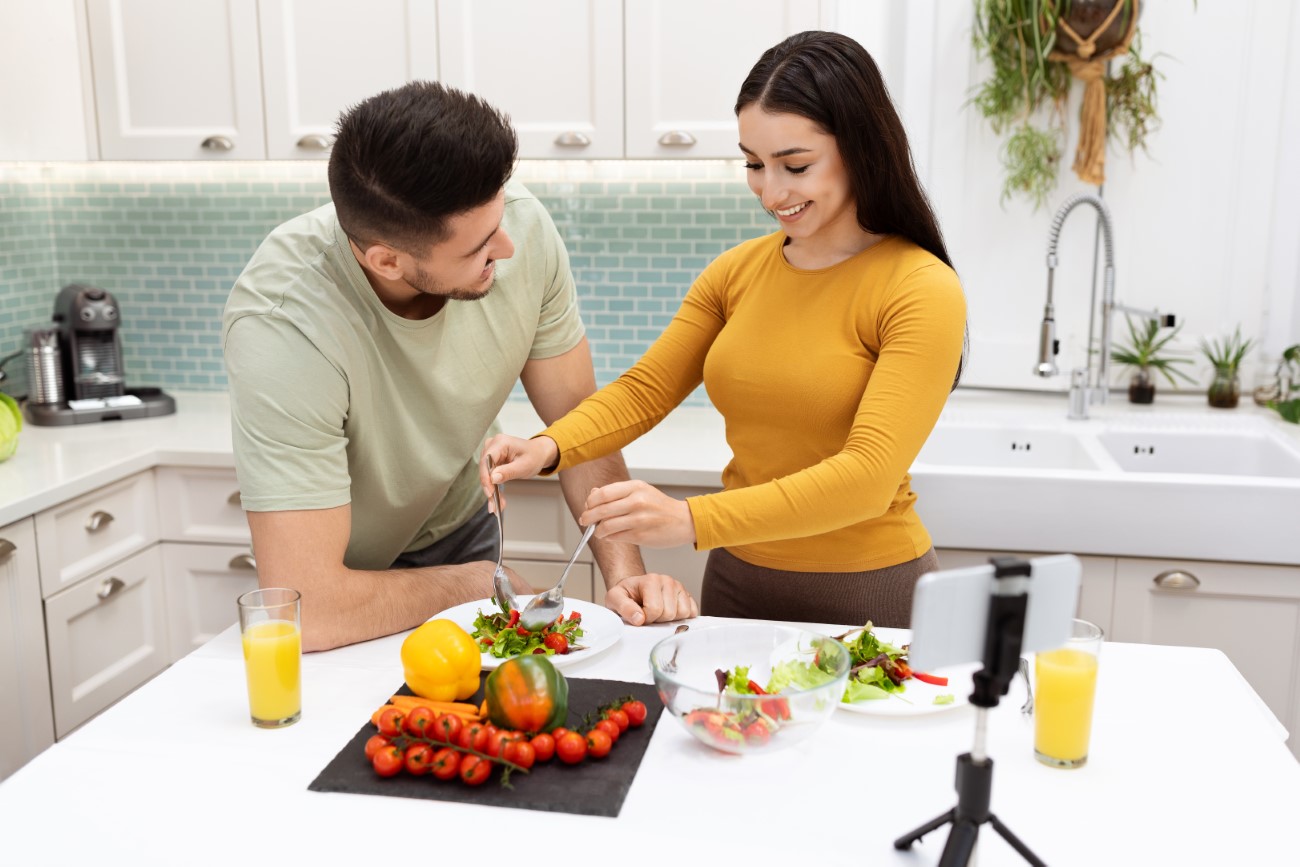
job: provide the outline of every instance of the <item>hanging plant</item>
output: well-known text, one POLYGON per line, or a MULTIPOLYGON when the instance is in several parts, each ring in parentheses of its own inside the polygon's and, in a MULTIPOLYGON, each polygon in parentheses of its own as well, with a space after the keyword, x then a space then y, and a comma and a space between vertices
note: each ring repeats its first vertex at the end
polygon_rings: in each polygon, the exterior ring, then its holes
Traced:
POLYGON ((1084 82, 1079 138, 1072 170, 1086 183, 1099 185, 1104 181, 1105 145, 1110 136, 1131 153, 1146 148, 1147 137, 1159 127, 1155 87, 1161 75, 1140 54, 1140 37, 1137 26, 1142 0, 975 0, 974 46, 979 57, 991 62, 991 76, 981 84, 971 102, 998 134, 1006 136, 1001 156, 1004 170, 1003 200, 1022 194, 1041 208, 1056 185, 1066 133, 1065 105, 1074 79, 1084 82), (1108 76, 1107 61, 1123 57, 1123 64, 1108 76))

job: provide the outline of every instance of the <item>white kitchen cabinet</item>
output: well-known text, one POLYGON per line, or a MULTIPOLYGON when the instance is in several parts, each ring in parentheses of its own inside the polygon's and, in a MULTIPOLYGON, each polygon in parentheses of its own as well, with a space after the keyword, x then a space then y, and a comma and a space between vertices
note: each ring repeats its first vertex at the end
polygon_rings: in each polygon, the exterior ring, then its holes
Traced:
POLYGON ((159 527, 161 538, 170 542, 206 542, 232 544, 246 549, 251 543, 251 536, 240 498, 236 473, 233 469, 204 467, 161 467, 156 470, 158 499, 163 506, 160 510, 159 527))
POLYGON ((158 513, 153 470, 147 470, 43 511, 35 517, 43 597, 47 598, 111 564, 158 541, 158 513))
POLYGON ((623 5, 605 0, 549 0, 545 3, 520 3, 515 0, 440 0, 438 7, 441 81, 476 94, 508 114, 519 137, 520 158, 560 158, 615 159, 623 157, 623 5))
POLYGON ((29 518, 0 528, 0 697, 0 780, 4 779, 54 742, 54 732, 34 526, 34 522, 29 518))
MULTIPOLYGON (((1194 561, 1121 558, 1117 561, 1113 629, 1109 637, 1117 641, 1216 648, 1224 652, 1292 735, 1288 744, 1300 759, 1300 738, 1293 735, 1300 727, 1300 670, 1296 650, 1300 641, 1300 567, 1194 561)), ((1207 683, 1207 700, 1212 700, 1213 686, 1207 683)))
POLYGON ((167 667, 170 661, 166 607, 158 545, 154 545, 46 599, 45 620, 56 736, 61 739, 78 726, 167 667))
POLYGON ((95 103, 97 110, 101 159, 109 160, 265 159, 257 0, 86 0, 95 103))
POLYGON ((250 547, 243 546, 173 543, 161 545, 163 571, 166 587, 167 619, 169 634, 169 661, 177 661, 238 621, 236 600, 244 593, 259 588, 255 561, 250 547))
POLYGON ((736 120, 733 109, 741 83, 763 52, 791 34, 819 27, 819 3, 808 0, 716 0, 704 4, 696 0, 625 0, 625 43, 627 79, 625 113, 627 158, 738 158, 736 120))
POLYGON ((438 78, 438 10, 430 0, 369 0, 361 7, 353 0, 258 0, 261 47, 262 90, 265 103, 267 157, 271 159, 320 159, 327 156, 340 112, 372 95, 417 79, 438 78))

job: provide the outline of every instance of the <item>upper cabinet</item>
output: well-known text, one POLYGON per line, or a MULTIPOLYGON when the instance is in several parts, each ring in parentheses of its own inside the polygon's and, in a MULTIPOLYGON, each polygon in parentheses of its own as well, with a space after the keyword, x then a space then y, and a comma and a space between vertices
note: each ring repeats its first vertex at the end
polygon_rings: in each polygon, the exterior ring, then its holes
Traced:
POLYGON ((417 79, 438 79, 437 7, 429 0, 368 0, 361 9, 355 0, 258 0, 261 47, 262 86, 265 103, 267 157, 271 159, 321 159, 327 155, 340 111, 377 93, 417 79))
POLYGON ((110 160, 262 159, 267 156, 263 127, 257 0, 89 0, 86 5, 101 159, 110 160))
POLYGON ((526 4, 515 0, 439 0, 441 81, 478 95, 508 114, 519 136, 520 156, 528 158, 621 158, 623 154, 624 33, 622 4, 605 0, 552 0, 526 4))
POLYGON ((791 34, 819 27, 819 3, 804 0, 659 0, 626 0, 626 157, 735 158, 739 156, 734 105, 741 83, 763 51, 791 34))

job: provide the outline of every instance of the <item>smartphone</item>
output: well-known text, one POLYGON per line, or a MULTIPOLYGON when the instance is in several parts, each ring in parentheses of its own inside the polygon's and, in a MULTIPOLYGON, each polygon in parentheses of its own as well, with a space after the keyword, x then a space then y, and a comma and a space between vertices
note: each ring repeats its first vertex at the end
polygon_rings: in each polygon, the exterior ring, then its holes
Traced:
POLYGON ((1049 650, 1065 644, 1071 633, 1071 622, 1075 615, 1082 566, 1075 555, 1061 554, 1029 559, 1030 575, 996 579, 993 564, 927 573, 916 586, 912 612, 912 635, 908 658, 913 670, 932 671, 946 666, 983 661, 990 600, 997 593, 1027 593, 1027 603, 1021 653, 1049 650))

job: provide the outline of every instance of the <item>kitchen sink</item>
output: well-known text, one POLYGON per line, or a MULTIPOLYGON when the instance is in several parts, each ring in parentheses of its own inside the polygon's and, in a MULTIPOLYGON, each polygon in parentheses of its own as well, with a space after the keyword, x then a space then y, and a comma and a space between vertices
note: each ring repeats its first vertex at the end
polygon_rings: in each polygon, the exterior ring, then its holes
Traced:
POLYGON ((1300 478, 1300 454, 1267 435, 1248 433, 1221 433, 1177 431, 1138 432, 1112 431, 1098 434, 1098 440, 1124 471, 1132 472, 1171 473, 1300 478))
POLYGON ((1009 469, 1064 470, 1097 470, 1101 468, 1079 437, 1063 431, 949 426, 936 427, 917 458, 917 463, 953 467, 971 467, 1009 469))

